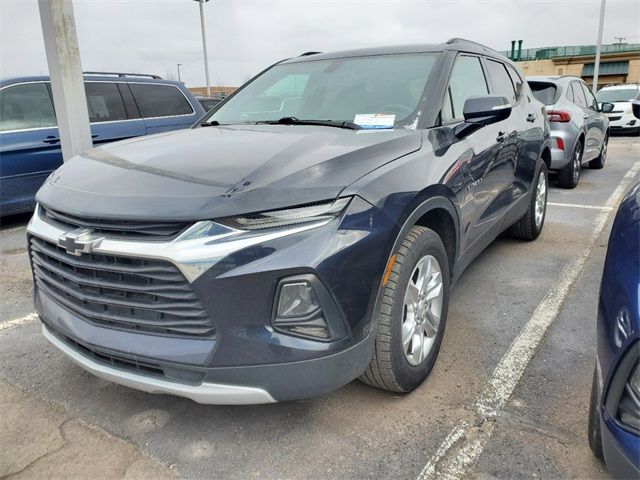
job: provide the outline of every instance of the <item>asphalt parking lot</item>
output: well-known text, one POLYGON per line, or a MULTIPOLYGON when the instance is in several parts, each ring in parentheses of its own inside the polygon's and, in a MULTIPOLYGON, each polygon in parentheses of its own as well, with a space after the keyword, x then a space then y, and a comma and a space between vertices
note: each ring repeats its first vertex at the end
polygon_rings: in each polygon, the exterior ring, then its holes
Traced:
POLYGON ((435 369, 422 386, 410 395, 394 395, 354 382, 331 394, 312 400, 258 406, 226 407, 204 406, 185 399, 147 394, 99 380, 74 365, 47 343, 32 312, 31 283, 25 244, 26 216, 4 220, 0 236, 0 474, 19 478, 50 477, 141 478, 180 477, 189 478, 450 478, 470 476, 477 478, 607 478, 605 468, 591 455, 586 437, 588 403, 595 356, 595 319, 600 278, 611 221, 622 195, 640 176, 640 140, 636 137, 613 137, 604 170, 585 170, 576 190, 562 190, 552 184, 545 228, 538 241, 527 243, 501 236, 470 266, 453 291, 445 339, 435 369))

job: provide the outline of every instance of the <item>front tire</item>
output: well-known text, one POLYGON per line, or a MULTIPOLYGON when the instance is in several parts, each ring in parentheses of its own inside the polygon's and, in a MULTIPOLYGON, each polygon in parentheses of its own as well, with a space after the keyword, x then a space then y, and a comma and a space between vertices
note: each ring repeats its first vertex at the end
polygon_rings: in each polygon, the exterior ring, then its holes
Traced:
POLYGON ((546 214, 548 187, 548 174, 546 165, 543 163, 539 171, 535 182, 532 186, 532 192, 530 204, 526 214, 510 228, 509 233, 516 238, 526 240, 535 240, 539 235, 544 225, 546 214))
POLYGON ((559 185, 564 188, 571 189, 575 188, 578 184, 581 172, 582 158, 582 143, 578 141, 574 149, 571 160, 563 169, 559 171, 558 180, 559 185))
POLYGON ((599 392, 597 374, 597 370, 594 368, 594 373, 591 391, 588 427, 588 433, 589 445, 594 455, 597 458, 603 461, 604 457, 602 442, 600 418, 599 417, 599 392))
POLYGON ((448 309, 450 279, 449 264, 445 248, 439 235, 431 229, 415 225, 404 238, 395 258, 389 279, 384 287, 383 297, 377 312, 377 330, 372 360, 360 380, 371 386, 394 392, 410 392, 419 386, 431 371, 437 357, 444 333, 448 309))

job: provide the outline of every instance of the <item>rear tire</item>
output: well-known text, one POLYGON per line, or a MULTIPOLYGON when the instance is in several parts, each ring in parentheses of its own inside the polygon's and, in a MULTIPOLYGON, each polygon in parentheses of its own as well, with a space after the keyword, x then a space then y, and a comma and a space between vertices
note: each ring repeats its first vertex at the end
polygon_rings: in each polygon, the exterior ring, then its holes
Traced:
POLYGON ((589 167, 593 169, 602 169, 605 164, 608 146, 608 142, 609 138, 608 139, 608 135, 605 139, 599 155, 597 158, 589 162, 589 167))
POLYGON ((450 279, 449 264, 445 248, 439 235, 431 229, 415 225, 405 237, 395 257, 390 276, 384 288, 383 297, 377 312, 377 329, 372 360, 359 380, 371 386, 394 392, 410 392, 419 386, 431 371, 437 357, 444 333, 448 308, 450 279))
POLYGON ((579 140, 576 144, 570 161, 563 169, 559 171, 558 180, 560 186, 564 188, 571 189, 575 188, 579 181, 581 171, 582 153, 582 144, 579 140))
POLYGON ((531 200, 526 214, 513 225, 509 228, 509 234, 515 238, 526 240, 535 240, 539 235, 543 228, 546 215, 546 211, 548 187, 548 174, 546 165, 543 162, 537 176, 534 185, 532 185, 531 200))
POLYGON ((588 425, 588 433, 589 445, 593 453, 599 460, 604 461, 604 457, 601 433, 601 427, 599 415, 599 393, 597 373, 597 366, 594 372, 590 400, 589 418, 588 425))

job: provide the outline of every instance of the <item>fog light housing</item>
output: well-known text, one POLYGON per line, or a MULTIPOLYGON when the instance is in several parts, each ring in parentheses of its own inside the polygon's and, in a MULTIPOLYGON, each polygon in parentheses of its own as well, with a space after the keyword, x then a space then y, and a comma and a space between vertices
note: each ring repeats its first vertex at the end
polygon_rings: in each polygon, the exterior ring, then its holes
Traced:
POLYGON ((331 296, 319 279, 313 275, 307 274, 284 279, 279 283, 274 301, 273 326, 276 331, 290 335, 314 340, 327 341, 344 337, 346 333, 344 322, 331 296))
POLYGON ((320 309, 320 306, 315 293, 311 285, 305 281, 293 283, 286 283, 281 286, 278 307, 278 318, 294 318, 305 317, 320 309))

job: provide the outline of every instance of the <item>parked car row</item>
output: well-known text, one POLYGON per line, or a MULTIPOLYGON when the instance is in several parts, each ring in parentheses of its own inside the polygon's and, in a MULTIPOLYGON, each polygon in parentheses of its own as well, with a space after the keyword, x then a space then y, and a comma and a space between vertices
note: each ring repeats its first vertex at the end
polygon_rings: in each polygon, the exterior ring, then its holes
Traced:
MULTIPOLYGON (((49 77, 24 77, 0 81, 0 216, 33 210, 35 193, 49 175, 62 164, 62 155, 49 77)), ((206 112, 182 83, 164 80, 152 75, 124 74, 86 74, 85 87, 94 146, 133 137, 189 127, 206 112)))

